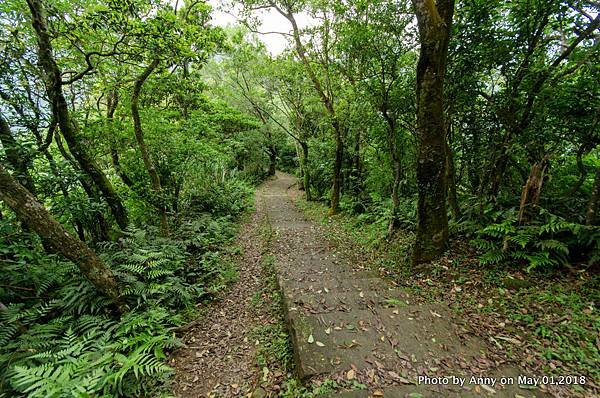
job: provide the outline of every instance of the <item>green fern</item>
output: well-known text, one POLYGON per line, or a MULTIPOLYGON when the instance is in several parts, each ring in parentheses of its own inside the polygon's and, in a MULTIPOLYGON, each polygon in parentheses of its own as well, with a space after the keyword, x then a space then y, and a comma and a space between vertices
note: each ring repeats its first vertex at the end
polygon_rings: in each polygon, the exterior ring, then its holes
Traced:
POLYGON ((220 256, 209 249, 212 245, 220 245, 233 234, 232 221, 225 217, 217 219, 207 214, 197 224, 198 233, 176 231, 183 236, 180 240, 157 238, 147 231, 133 229, 117 242, 99 243, 101 257, 112 269, 121 287, 122 296, 130 310, 118 319, 114 317, 109 300, 98 294, 70 263, 36 252, 26 245, 20 244, 3 249, 19 251, 28 262, 28 273, 24 272, 20 255, 11 255, 15 260, 9 263, 0 280, 8 286, 30 287, 39 296, 24 302, 12 301, 13 293, 10 289, 0 290, 0 301, 7 303, 7 309, 0 312, 0 396, 59 397, 69 396, 84 397, 135 397, 151 395, 173 372, 166 364, 166 352, 181 344, 171 330, 186 321, 183 314, 192 314, 204 292, 221 289, 232 266, 223 262, 220 256), (194 240, 194 253, 187 251, 194 240))
POLYGON ((519 225, 512 210, 504 213, 504 218, 500 217, 498 222, 489 225, 477 231, 477 237, 471 241, 472 245, 481 251, 480 260, 482 264, 497 264, 512 261, 523 265, 526 271, 568 265, 570 260, 571 245, 579 249, 583 246, 588 247, 592 254, 600 252, 600 233, 596 234, 589 232, 598 229, 566 221, 545 211, 541 212, 546 218, 545 222, 526 225, 519 225), (588 238, 591 234, 594 237, 588 238))

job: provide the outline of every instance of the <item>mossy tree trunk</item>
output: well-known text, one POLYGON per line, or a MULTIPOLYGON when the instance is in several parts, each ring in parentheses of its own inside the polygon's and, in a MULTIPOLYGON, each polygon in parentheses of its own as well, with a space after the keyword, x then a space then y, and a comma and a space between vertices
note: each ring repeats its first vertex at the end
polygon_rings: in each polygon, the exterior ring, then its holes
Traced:
POLYGON ((418 196, 416 241, 413 253, 413 265, 430 261, 441 255, 446 248, 448 237, 448 219, 446 205, 446 161, 443 87, 449 38, 454 7, 454 0, 412 0, 417 18, 421 48, 417 69, 417 168, 416 172, 418 196))
POLYGON ((128 223, 127 214, 122 202, 107 177, 94 160, 86 151, 78 136, 79 131, 71 116, 63 91, 62 75, 53 55, 53 51, 47 25, 47 21, 42 4, 40 0, 27 0, 32 19, 32 25, 36 34, 38 45, 38 62, 44 74, 46 89, 52 112, 71 153, 82 169, 90 178, 102 194, 108 205, 117 223, 121 229, 125 229, 128 223))
POLYGON ((83 242, 69 233, 39 202, 0 165, 0 199, 15 212, 18 218, 25 223, 43 239, 51 244, 54 250, 75 263, 87 279, 101 292, 112 299, 115 303, 119 304, 119 289, 116 281, 111 271, 93 251, 83 242))
POLYGON ((145 142, 144 134, 139 113, 139 96, 144 83, 154 70, 158 67, 160 60, 156 57, 136 79, 134 85, 131 100, 131 111, 133 120, 135 137, 141 153, 143 163, 150 177, 152 190, 155 197, 156 205, 159 211, 161 236, 168 236, 169 232, 166 201, 164 195, 159 175, 155 165, 151 158, 147 145, 145 142))

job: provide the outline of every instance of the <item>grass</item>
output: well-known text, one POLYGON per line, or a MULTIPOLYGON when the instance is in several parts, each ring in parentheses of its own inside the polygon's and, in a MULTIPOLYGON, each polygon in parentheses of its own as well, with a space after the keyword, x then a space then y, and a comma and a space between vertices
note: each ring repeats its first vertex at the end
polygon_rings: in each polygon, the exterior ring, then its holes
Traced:
POLYGON ((257 364, 262 368, 266 367, 270 364, 275 363, 289 374, 293 371, 293 363, 291 346, 283 318, 283 307, 281 295, 278 289, 273 267, 274 259, 273 255, 265 255, 262 259, 261 265, 263 272, 263 277, 266 282, 263 288, 254 295, 251 305, 268 309, 268 313, 272 319, 277 321, 274 323, 259 325, 252 331, 251 336, 257 343, 257 364))

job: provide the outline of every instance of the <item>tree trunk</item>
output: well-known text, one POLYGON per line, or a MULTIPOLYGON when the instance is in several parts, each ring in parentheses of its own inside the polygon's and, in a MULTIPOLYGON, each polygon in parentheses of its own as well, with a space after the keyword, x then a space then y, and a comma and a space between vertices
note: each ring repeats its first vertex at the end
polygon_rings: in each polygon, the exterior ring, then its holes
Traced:
POLYGON ((590 200, 588 206, 586 214, 586 224, 591 226, 594 225, 598 225, 598 212, 600 205, 600 167, 596 169, 596 170, 594 183, 590 200))
MULTIPOLYGON (((29 171, 31 161, 28 155, 22 151, 19 144, 12 134, 8 123, 0 113, 0 143, 4 149, 7 161, 13 170, 15 179, 22 185, 35 197, 37 194, 35 185, 32 177, 29 171)), ((42 237, 42 245, 47 253, 54 253, 52 246, 42 237)), ((24 233, 30 232, 31 228, 25 221, 21 221, 21 227, 24 233)))
MULTIPOLYGON (((445 140, 446 164, 446 181, 448 192, 448 201, 452 214, 453 218, 455 221, 459 219, 461 214, 460 207, 458 203, 456 183, 456 177, 454 164, 454 160, 452 150, 449 144, 448 140, 445 140)), ((448 125, 448 132, 450 132, 450 125, 448 125)))
POLYGON ((523 188, 521 195, 520 206, 518 216, 518 221, 520 225, 530 220, 533 215, 533 209, 539 202, 541 192, 543 184, 544 176, 548 163, 548 156, 545 156, 540 163, 535 163, 531 168, 530 174, 523 188))
POLYGON ((19 219, 25 222, 42 238, 51 243, 54 249, 68 259, 74 262, 89 281, 101 292, 112 299, 115 303, 120 304, 119 289, 115 279, 111 271, 102 261, 86 244, 74 237, 59 223, 53 217, 41 204, 0 165, 0 198, 15 212, 19 219))
MULTIPOLYGON (((103 211, 96 211, 94 215, 94 223, 89 228, 91 239, 94 242, 108 241, 110 236, 109 231, 109 227, 102 212, 103 211)), ((86 175, 78 173, 77 178, 84 191, 90 200, 94 202, 98 201, 97 193, 96 193, 92 184, 87 180, 86 175)), ((55 134, 55 139, 57 147, 63 158, 69 162, 76 171, 77 169, 77 163, 69 154, 65 149, 59 134, 55 134)))
POLYGON ((413 254, 413 265, 430 261, 440 256, 446 248, 448 237, 448 219, 446 205, 446 161, 443 87, 449 36, 454 8, 454 0, 438 0, 436 5, 433 0, 412 0, 417 18, 420 40, 420 55, 417 67, 417 168, 416 172, 418 196, 416 241, 413 254))
POLYGON ((352 161, 351 159, 350 184, 350 189, 353 195, 358 199, 363 190, 362 175, 362 168, 360 152, 361 137, 360 130, 356 133, 356 139, 353 151, 354 151, 352 161))
POLYGON ((111 162, 117 174, 126 186, 133 188, 134 183, 124 171, 121 166, 117 147, 117 143, 114 136, 114 115, 119 99, 117 92, 114 90, 108 94, 107 109, 107 124, 109 135, 111 162))
POLYGON ((56 119, 70 151, 82 169, 99 189, 107 203, 117 223, 121 229, 126 229, 128 222, 126 211, 121 201, 109 180, 96 163, 85 150, 78 138, 78 128, 71 118, 67 103, 63 93, 61 72, 58 67, 52 53, 53 52, 48 31, 46 17, 40 0, 27 0, 32 17, 32 25, 36 33, 38 44, 38 62, 45 75, 45 82, 52 113, 56 119))
POLYGON ((391 238, 394 233, 399 227, 398 209, 400 204, 399 199, 399 190, 402 173, 401 160, 397 143, 396 128, 396 121, 388 113, 387 107, 383 107, 382 113, 388 125, 387 132, 388 148, 392 166, 392 174, 393 180, 391 196, 392 202, 392 213, 390 222, 388 226, 387 237, 391 238))
POLYGON ((269 160, 269 166, 268 175, 271 176, 275 176, 276 172, 277 158, 277 152, 274 145, 273 144, 269 144, 268 148, 269 160))
POLYGON ((310 176, 308 165, 309 148, 307 142, 301 140, 300 145, 302 149, 301 163, 301 167, 303 171, 304 188, 305 192, 305 197, 307 201, 311 201, 312 199, 310 176))
POLYGON ((320 99, 331 119, 331 125, 334 131, 335 147, 335 157, 333 171, 333 181, 330 199, 330 204, 329 215, 337 214, 339 211, 339 207, 341 184, 341 172, 343 160, 343 150, 342 127, 337 116, 332 98, 325 91, 306 54, 305 46, 302 44, 300 31, 293 13, 289 6, 284 10, 280 8, 272 2, 271 5, 292 24, 292 34, 294 41, 296 51, 320 99))
POLYGON ((151 158, 146 144, 139 114, 138 100, 144 83, 150 75, 157 67, 160 61, 158 58, 155 58, 135 81, 131 101, 131 109, 136 140, 140 149, 144 165, 150 177, 152 188, 160 215, 160 228, 162 236, 168 236, 169 232, 167 214, 167 209, 159 176, 154 163, 151 158))
POLYGON ((18 182, 22 184, 25 188, 35 196, 36 190, 34 182, 29 171, 28 156, 20 150, 19 144, 13 136, 8 123, 0 113, 0 143, 4 149, 6 155, 6 159, 8 163, 14 171, 14 175, 18 182))
POLYGON ((339 207, 341 187, 342 177, 341 173, 342 169, 343 159, 343 146, 340 128, 339 123, 333 123, 338 127, 334 127, 335 133, 335 156, 333 172, 333 182, 331 194, 330 199, 330 204, 329 215, 333 215, 339 213, 339 207))
POLYGON ((300 191, 304 191, 304 170, 303 159, 302 148, 299 139, 294 141, 295 145, 296 155, 298 157, 299 161, 299 173, 298 188, 300 191))
POLYGON ((509 151, 509 147, 511 139, 514 134, 507 132, 500 147, 500 154, 496 157, 491 174, 490 178, 491 182, 488 194, 491 198, 497 198, 501 188, 508 165, 510 156, 509 151))

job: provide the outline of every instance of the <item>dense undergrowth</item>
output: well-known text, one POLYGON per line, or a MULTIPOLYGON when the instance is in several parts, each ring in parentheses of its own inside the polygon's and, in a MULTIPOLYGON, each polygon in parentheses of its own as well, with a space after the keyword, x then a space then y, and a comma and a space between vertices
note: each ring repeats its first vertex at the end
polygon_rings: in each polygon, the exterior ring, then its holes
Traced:
POLYGON ((25 240, 9 219, 0 222, 3 271, 0 277, 0 302, 9 303, 0 315, 0 396, 59 397, 75 396, 126 397, 169 395, 168 380, 172 372, 166 362, 168 352, 179 344, 175 330, 198 313, 198 304, 212 299, 236 277, 236 268, 226 260, 227 242, 237 233, 236 221, 250 205, 251 187, 240 180, 227 186, 215 185, 195 199, 195 205, 178 219, 170 238, 159 237, 156 227, 132 228, 116 241, 100 243, 97 251, 118 279, 128 311, 119 317, 114 314, 110 300, 99 294, 81 275, 73 264, 56 255, 48 255, 39 250, 35 237, 29 236, 25 240))
MULTIPOLYGON (((600 378, 597 364, 600 360, 597 337, 600 332, 600 320, 596 306, 600 299, 600 281, 594 267, 598 250, 598 228, 568 222, 552 214, 543 214, 546 221, 520 227, 510 212, 496 212, 497 222, 479 226, 474 220, 451 224, 454 234, 451 247, 444 256, 422 271, 411 266, 410 251, 414 236, 411 226, 407 225, 391 239, 386 239, 386 211, 357 214, 347 211, 333 218, 327 217, 327 207, 321 203, 298 200, 299 204, 310 218, 327 223, 332 227, 330 236, 351 256, 356 256, 356 246, 363 247, 362 259, 377 269, 393 283, 411 290, 424 302, 447 302, 467 324, 489 343, 497 355, 507 357, 529 370, 555 375, 584 375, 592 389, 600 378), (588 248, 587 252, 577 250, 578 246, 588 248), (577 254, 591 252, 589 256, 584 257, 577 254)), ((573 393, 587 394, 580 386, 572 386, 573 393)))

